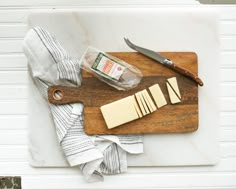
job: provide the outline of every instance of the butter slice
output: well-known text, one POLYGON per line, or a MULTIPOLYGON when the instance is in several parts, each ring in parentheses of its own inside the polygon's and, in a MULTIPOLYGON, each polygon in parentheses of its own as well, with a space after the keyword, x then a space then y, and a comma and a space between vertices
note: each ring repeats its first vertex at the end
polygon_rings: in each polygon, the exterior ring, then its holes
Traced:
POLYGON ((174 104, 181 102, 181 97, 179 89, 177 82, 176 77, 171 78, 167 79, 168 82, 166 83, 167 85, 167 87, 171 103, 174 104))
POLYGON ((103 116, 108 128, 110 129, 139 118, 139 117, 134 105, 134 96, 132 95, 114 102, 110 103, 100 107, 103 116))
POLYGON ((145 101, 146 101, 151 112, 157 111, 156 110, 157 108, 156 107, 148 93, 146 89, 142 91, 142 95, 144 96, 145 101))
POLYGON ((157 84, 154 85, 150 87, 149 88, 149 89, 156 104, 158 108, 159 108, 166 105, 167 103, 165 98, 163 94, 159 85, 157 84))

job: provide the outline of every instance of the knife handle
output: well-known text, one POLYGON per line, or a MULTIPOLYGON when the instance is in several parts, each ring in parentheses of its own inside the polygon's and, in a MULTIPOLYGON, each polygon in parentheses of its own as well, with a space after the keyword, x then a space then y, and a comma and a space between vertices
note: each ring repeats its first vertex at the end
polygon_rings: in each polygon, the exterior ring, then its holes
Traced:
POLYGON ((169 67, 183 75, 187 76, 188 77, 197 83, 198 85, 203 86, 203 83, 201 79, 196 75, 189 71, 188 70, 176 65, 177 64, 171 63, 173 64, 168 65, 169 67))

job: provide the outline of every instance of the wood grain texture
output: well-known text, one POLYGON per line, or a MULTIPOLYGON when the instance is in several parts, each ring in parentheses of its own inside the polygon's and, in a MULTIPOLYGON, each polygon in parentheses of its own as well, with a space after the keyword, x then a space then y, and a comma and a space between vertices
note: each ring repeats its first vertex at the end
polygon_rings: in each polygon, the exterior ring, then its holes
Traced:
MULTIPOLYGON (((148 58, 138 53, 116 52, 111 54, 139 68, 142 72, 144 76, 138 87, 128 91, 119 91, 100 81, 91 75, 85 72, 83 74, 83 82, 82 86, 77 88, 71 87, 54 86, 49 88, 48 97, 50 102, 56 104, 61 104, 77 102, 81 102, 85 105, 84 112, 84 122, 85 132, 90 135, 97 134, 132 134, 169 133, 192 132, 197 130, 198 126, 198 88, 195 82, 148 58), (157 82, 159 84, 169 105, 159 109, 155 112, 142 118, 122 125, 112 129, 108 129, 102 115, 100 108, 101 106, 123 98, 156 84, 157 82), (182 97, 181 103, 175 105, 171 105, 166 87, 166 80, 174 75, 177 79, 182 97), (54 100, 52 92, 56 90, 63 91, 63 98, 60 100, 54 100)), ((166 52, 162 54, 173 60, 177 64, 197 74, 197 54, 190 52, 166 52)))

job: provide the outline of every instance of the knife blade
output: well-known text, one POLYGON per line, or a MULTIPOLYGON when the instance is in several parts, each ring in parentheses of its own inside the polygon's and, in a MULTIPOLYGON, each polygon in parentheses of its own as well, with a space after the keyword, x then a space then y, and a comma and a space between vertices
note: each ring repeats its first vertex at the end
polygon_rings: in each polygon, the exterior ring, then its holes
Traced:
POLYGON ((171 60, 164 56, 156 52, 149 49, 144 48, 136 45, 131 42, 128 38, 124 38, 125 41, 128 46, 132 49, 154 60, 155 60, 160 63, 168 67, 185 76, 191 79, 197 83, 198 85, 203 86, 203 82, 202 81, 198 76, 187 70, 173 63, 171 60))

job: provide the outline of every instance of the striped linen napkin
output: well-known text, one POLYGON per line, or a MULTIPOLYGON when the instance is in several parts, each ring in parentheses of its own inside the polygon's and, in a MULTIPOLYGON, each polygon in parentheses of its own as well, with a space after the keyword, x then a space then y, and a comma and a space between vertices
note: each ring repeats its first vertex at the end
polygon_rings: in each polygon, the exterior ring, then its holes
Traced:
MULTIPOLYGON (((103 135, 89 136, 84 133, 83 124, 83 105, 79 103, 73 103, 75 104, 58 105, 48 104, 51 111, 59 143, 70 166, 79 166, 87 181, 91 182, 96 181, 103 180, 103 174, 116 174, 124 172, 127 170, 127 153, 138 154, 143 152, 143 141, 141 135, 103 135)), ((31 74, 35 84, 43 97, 47 99, 47 87, 53 85, 80 86, 82 81, 80 69, 78 60, 72 59, 55 38, 42 28, 38 27, 35 27, 28 32, 23 42, 23 49, 28 61, 31 74)))

